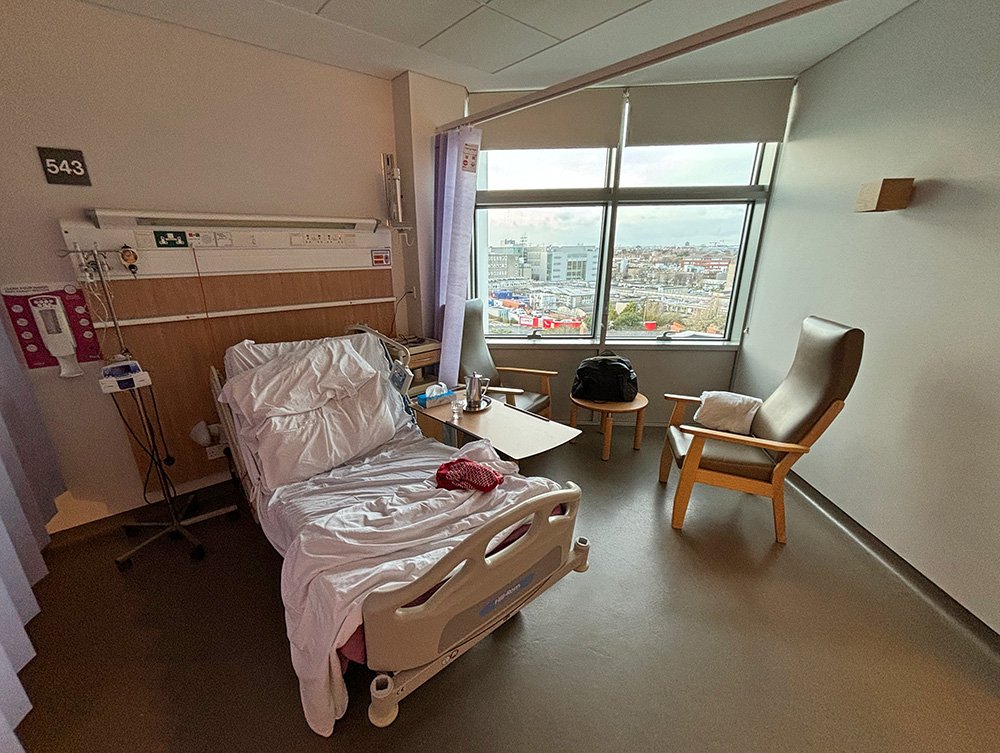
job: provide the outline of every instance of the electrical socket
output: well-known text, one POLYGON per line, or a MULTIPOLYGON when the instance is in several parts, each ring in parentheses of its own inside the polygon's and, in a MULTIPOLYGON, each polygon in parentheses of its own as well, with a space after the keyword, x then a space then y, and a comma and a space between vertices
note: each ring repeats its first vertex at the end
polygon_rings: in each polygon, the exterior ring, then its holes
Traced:
POLYGON ((209 460, 212 460, 220 458, 224 456, 224 451, 227 445, 223 444, 218 444, 207 447, 206 450, 207 456, 209 460))

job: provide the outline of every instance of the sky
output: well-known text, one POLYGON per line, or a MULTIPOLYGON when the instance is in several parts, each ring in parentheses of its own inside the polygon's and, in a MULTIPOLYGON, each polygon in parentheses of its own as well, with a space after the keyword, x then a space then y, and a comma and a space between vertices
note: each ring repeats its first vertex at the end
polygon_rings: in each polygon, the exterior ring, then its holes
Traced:
MULTIPOLYGON (((749 183, 756 148, 755 144, 655 147, 627 147, 623 159, 622 186, 745 185, 749 183)), ((719 205, 620 206, 615 246, 701 245, 716 243, 738 245, 742 232, 746 206, 742 204, 719 205)), ((566 149, 562 150, 513 150, 488 153, 480 172, 480 187, 494 190, 604 187, 608 157, 606 149, 566 149)), ((505 238, 519 240, 524 234, 531 245, 600 245, 602 213, 601 207, 572 207, 492 209, 478 212, 477 225, 487 228, 487 245, 500 246, 505 238)))

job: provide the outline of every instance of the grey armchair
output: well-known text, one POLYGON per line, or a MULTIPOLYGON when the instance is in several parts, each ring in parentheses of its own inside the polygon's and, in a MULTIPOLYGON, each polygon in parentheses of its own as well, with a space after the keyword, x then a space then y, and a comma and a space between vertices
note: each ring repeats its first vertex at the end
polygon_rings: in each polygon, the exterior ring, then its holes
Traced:
POLYGON ((660 464, 660 482, 668 481, 672 459, 682 470, 673 503, 672 527, 681 530, 694 483, 702 483, 770 497, 772 502, 776 541, 786 542, 784 503, 784 480, 792 465, 805 454, 840 412, 857 376, 863 351, 864 333, 860 330, 810 315, 803 323, 793 363, 785 379, 763 403, 754 417, 749 436, 681 424, 687 404, 700 402, 699 398, 668 394, 663 396, 674 403, 660 464))
POLYGON ((459 372, 461 380, 473 373, 477 373, 490 379, 489 392, 503 394, 507 403, 521 409, 551 418, 551 377, 557 376, 559 372, 519 367, 496 367, 487 345, 483 325, 483 300, 475 299, 466 302, 459 372), (536 376, 540 378, 540 392, 531 392, 520 388, 503 385, 502 374, 515 374, 536 376))

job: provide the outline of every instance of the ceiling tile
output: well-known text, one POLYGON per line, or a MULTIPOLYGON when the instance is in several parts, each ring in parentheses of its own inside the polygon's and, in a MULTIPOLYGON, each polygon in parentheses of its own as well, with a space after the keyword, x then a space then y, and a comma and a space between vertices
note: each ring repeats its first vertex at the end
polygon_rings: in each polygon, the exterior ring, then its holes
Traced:
POLYGON ((489 7, 537 29, 561 39, 565 39, 602 23, 633 8, 643 4, 647 0, 491 0, 489 7))
POLYGON ((324 4, 326 0, 270 0, 273 2, 307 12, 313 14, 317 13, 324 4))
POLYGON ((426 44, 421 48, 441 56, 485 71, 494 72, 557 43, 559 40, 492 10, 487 7, 483 7, 446 30, 426 44))
MULTIPOLYGON (((416 2, 409 0, 378 0, 374 2, 359 2, 355 0, 330 0, 322 9, 320 16, 382 37, 418 47, 464 17, 481 7, 477 0, 423 0, 416 2)), ((293 0, 302 3, 306 0, 293 0)))

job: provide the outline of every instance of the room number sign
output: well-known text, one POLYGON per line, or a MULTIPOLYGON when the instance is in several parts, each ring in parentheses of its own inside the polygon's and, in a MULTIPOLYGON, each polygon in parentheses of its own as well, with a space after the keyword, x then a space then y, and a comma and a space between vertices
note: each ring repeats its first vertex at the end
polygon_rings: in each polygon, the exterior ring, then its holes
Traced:
POLYGON ((91 182, 82 151, 77 150, 42 147, 37 147, 38 153, 47 182, 53 184, 85 185, 90 186, 91 182))

